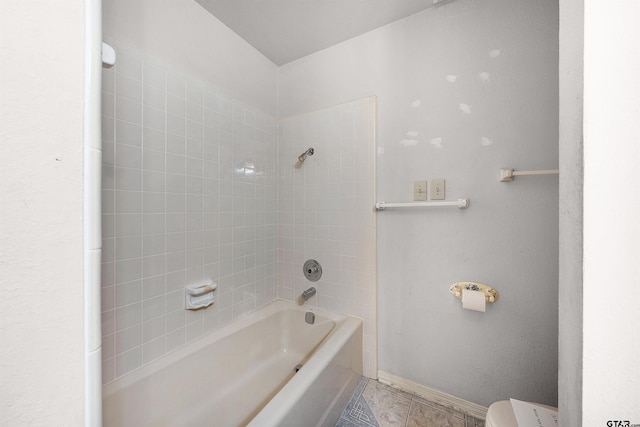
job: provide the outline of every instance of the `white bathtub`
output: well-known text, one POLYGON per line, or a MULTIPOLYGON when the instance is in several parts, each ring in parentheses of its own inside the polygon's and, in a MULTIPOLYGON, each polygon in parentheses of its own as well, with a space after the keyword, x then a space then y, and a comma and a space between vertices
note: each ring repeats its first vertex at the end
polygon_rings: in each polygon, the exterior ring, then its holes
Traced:
POLYGON ((207 426, 226 427, 250 425, 255 427, 276 426, 333 426, 354 390, 362 373, 362 320, 338 315, 319 309, 312 309, 316 316, 313 326, 303 320, 309 308, 281 300, 277 300, 255 312, 213 333, 191 343, 103 387, 103 426, 207 426), (295 367, 299 364, 304 365, 296 374, 295 367))

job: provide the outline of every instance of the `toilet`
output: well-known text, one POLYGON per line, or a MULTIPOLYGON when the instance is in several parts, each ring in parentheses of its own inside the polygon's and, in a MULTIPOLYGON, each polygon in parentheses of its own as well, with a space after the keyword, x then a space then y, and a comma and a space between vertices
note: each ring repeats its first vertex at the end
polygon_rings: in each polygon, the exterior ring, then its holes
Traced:
MULTIPOLYGON (((518 425, 510 401, 506 400, 496 402, 490 405, 487 412, 485 423, 486 427, 518 427, 518 425)), ((541 404, 535 404, 538 406, 545 407, 550 409, 557 410, 557 408, 541 404)))

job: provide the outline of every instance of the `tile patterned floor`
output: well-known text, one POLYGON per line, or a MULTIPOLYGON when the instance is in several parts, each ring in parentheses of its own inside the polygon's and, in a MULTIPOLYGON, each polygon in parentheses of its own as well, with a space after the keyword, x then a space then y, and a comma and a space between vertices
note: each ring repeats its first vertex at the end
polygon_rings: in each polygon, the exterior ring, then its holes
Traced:
POLYGON ((342 414, 335 427, 458 427, 484 427, 484 421, 469 416, 385 385, 373 380, 363 377, 342 414))

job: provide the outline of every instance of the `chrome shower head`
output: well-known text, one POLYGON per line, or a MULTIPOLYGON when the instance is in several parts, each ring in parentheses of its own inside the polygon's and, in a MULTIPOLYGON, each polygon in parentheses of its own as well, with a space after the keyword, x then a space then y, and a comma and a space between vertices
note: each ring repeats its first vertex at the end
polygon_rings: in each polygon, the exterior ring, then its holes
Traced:
POLYGON ((304 162, 306 158, 306 157, 311 156, 314 154, 314 148, 312 147, 308 149, 298 157, 298 159, 300 162, 304 162))

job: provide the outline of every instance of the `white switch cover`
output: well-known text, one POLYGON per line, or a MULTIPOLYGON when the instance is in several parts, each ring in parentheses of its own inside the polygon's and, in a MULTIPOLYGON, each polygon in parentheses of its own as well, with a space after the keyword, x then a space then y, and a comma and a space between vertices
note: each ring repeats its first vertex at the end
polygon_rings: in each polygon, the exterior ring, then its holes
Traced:
POLYGON ((427 181, 414 181, 414 185, 413 200, 416 201, 426 201, 427 199, 427 181))
POLYGON ((430 200, 445 200, 445 179, 432 179, 430 182, 430 200))

